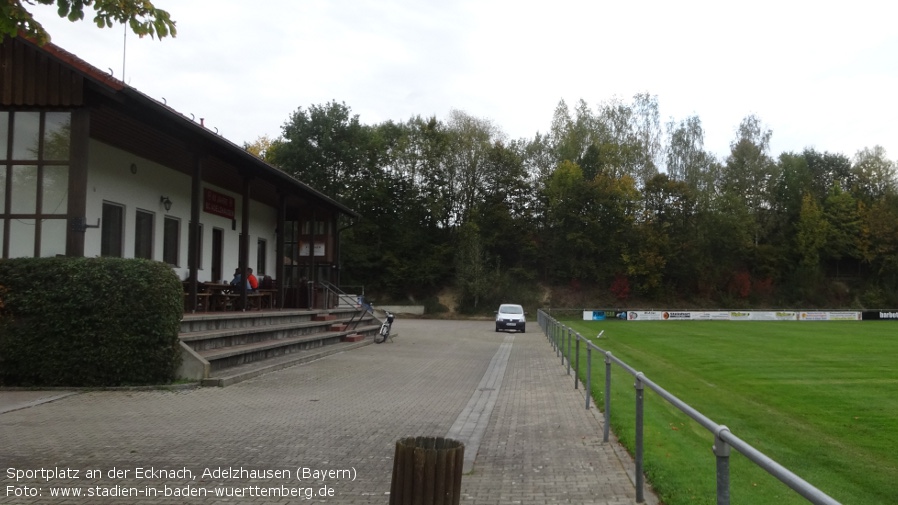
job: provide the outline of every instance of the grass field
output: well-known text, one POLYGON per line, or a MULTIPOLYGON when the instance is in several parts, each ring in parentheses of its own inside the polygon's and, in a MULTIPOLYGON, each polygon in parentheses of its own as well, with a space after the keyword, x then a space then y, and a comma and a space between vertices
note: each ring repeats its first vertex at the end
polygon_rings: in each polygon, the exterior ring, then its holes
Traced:
MULTIPOLYGON (((824 492, 846 505, 898 504, 898 324, 891 322, 674 322, 570 321, 561 322, 588 337, 606 331, 596 344, 645 374, 648 378, 824 492)), ((646 387, 644 419, 645 470, 649 481, 666 505, 716 503, 713 435, 646 387)), ((731 458, 731 504, 807 504, 803 498, 733 450, 731 458)), ((634 436, 635 397, 633 377, 615 364, 612 381, 612 430, 632 453, 634 436)), ((594 354, 592 390, 600 408, 604 389, 603 356, 594 354)), ((585 349, 581 346, 581 375, 585 374, 585 349)))

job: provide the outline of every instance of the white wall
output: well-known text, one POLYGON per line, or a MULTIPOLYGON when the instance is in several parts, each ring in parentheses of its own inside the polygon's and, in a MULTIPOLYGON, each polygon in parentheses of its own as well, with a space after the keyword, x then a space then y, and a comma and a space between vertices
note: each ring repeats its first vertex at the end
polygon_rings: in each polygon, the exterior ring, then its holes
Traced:
MULTIPOLYGON (((181 219, 179 264, 172 267, 180 279, 186 279, 188 272, 187 263, 191 178, 187 175, 92 139, 89 148, 89 162, 87 188, 87 224, 94 226, 102 215, 103 201, 124 206, 123 257, 134 258, 136 210, 154 213, 153 259, 161 261, 163 256, 163 229, 165 216, 181 219), (159 199, 165 195, 173 202, 170 211, 166 211, 159 199), (136 175, 131 172, 131 164, 137 165, 136 175)), ((224 230, 223 258, 223 276, 229 280, 238 264, 238 248, 241 225, 239 221, 242 214, 242 196, 203 182, 203 187, 235 198, 237 223, 234 231, 230 219, 201 211, 200 221, 203 225, 201 268, 197 277, 201 281, 220 280, 211 278, 212 256, 212 229, 217 228, 224 230)), ((275 270, 276 220, 276 208, 251 199, 249 229, 250 241, 248 266, 256 268, 257 241, 261 238, 267 240, 266 257, 267 273, 272 276, 275 270)), ((90 228, 86 232, 85 257, 100 256, 100 228, 90 228)))

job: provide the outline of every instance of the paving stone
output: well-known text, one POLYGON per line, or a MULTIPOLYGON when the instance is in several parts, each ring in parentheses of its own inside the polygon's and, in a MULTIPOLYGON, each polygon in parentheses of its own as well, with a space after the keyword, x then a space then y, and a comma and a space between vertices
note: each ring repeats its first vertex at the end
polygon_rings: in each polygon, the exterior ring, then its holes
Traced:
MULTIPOLYGON (((0 414, 0 502, 29 504, 110 503, 296 503, 296 498, 247 495, 261 490, 332 489, 333 497, 315 497, 312 502, 359 504, 387 504, 396 440, 409 436, 445 436, 468 404, 506 335, 494 332, 492 322, 399 320, 393 326, 402 334, 392 343, 370 345, 257 377, 226 388, 204 388, 175 391, 92 391, 0 414), (59 490, 76 485, 85 496, 89 491, 134 490, 139 495, 125 498, 51 498, 51 487, 59 490), (289 478, 201 476, 205 469, 287 470, 289 478), (21 470, 58 468, 79 470, 79 478, 9 478, 9 468, 21 470), (6 496, 7 486, 27 486, 40 489, 41 496, 32 498, 6 496), (176 489, 207 493, 207 497, 163 497, 167 485, 169 492, 176 489), (171 471, 138 480, 135 472, 150 467, 171 471), (215 497, 214 492, 244 491, 245 497, 215 497), (193 474, 191 479, 174 475, 185 468, 193 474), (101 476, 87 479, 87 470, 98 470, 101 476), (127 471, 126 475, 109 475, 112 470, 127 471)), ((514 337, 505 372, 471 471, 462 478, 462 502, 478 504, 634 504, 636 490, 627 474, 633 464, 612 444, 603 444, 601 418, 595 409, 585 410, 582 390, 577 390, 543 335, 534 330, 514 337)), ((10 391, 0 391, 1 404, 10 391)), ((648 503, 657 503, 647 489, 648 503)))

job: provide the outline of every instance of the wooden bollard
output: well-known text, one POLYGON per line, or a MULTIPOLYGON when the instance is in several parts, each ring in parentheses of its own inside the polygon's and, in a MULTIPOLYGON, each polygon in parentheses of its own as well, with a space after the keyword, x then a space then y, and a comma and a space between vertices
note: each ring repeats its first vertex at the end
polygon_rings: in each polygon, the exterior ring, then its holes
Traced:
POLYGON ((464 444, 455 440, 438 437, 409 437, 398 440, 396 444, 390 498, 390 505, 458 505, 460 501, 461 482, 464 459, 464 444))

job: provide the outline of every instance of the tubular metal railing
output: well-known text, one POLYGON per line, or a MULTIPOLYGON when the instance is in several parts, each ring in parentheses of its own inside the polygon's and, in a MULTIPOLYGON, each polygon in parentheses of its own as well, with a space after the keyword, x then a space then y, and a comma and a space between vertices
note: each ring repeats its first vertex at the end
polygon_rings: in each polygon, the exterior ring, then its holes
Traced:
POLYGON ((592 370, 592 351, 604 354, 605 372, 604 397, 604 418, 603 441, 609 442, 611 413, 611 367, 615 363, 635 378, 636 406, 634 447, 636 502, 644 502, 643 437, 644 391, 646 386, 709 431, 714 437, 713 452, 716 458, 717 505, 730 505, 729 452, 734 449, 815 505, 841 505, 838 501, 813 486, 733 434, 725 425, 719 425, 654 382, 643 374, 598 346, 569 327, 562 324, 543 310, 538 310, 538 323, 553 347, 563 366, 567 364, 567 374, 571 375, 571 360, 574 359, 574 387, 579 389, 580 342, 584 341, 586 349, 586 363, 585 384, 586 410, 590 405, 592 370), (572 355, 572 340, 576 344, 572 355))
MULTIPOLYGON (((330 297, 333 295, 338 306, 341 300, 354 305, 359 305, 359 299, 354 299, 337 286, 327 281, 321 281, 320 284, 325 290, 327 294, 326 306, 330 307, 330 297)), ((361 307, 357 307, 360 309, 353 313, 350 320, 346 326, 354 330, 362 320, 367 310, 361 307), (355 319, 357 315, 359 319, 355 319)))

